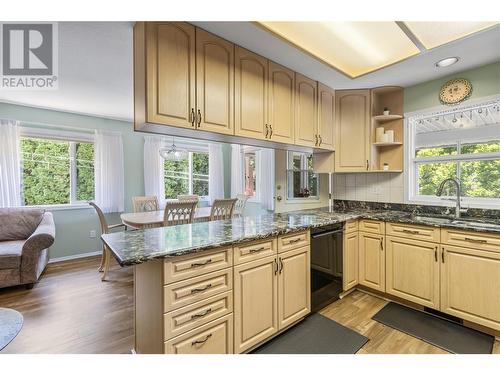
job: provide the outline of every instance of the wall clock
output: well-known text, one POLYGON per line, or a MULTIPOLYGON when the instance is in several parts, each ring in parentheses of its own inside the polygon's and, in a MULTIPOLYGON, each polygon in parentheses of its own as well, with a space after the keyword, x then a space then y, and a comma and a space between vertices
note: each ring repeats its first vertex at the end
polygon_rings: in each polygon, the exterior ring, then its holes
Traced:
POLYGON ((450 80, 443 85, 440 91, 439 97, 441 104, 452 105, 457 104, 462 102, 470 96, 472 92, 472 87, 471 83, 466 79, 460 78, 450 80))

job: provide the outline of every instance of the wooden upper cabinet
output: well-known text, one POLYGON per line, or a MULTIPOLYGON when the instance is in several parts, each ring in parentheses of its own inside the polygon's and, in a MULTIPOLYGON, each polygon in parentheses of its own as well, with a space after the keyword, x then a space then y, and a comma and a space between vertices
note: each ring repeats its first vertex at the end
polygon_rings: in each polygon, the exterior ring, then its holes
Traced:
POLYGON ((336 131, 335 144, 335 172, 360 172, 370 170, 370 90, 344 90, 335 92, 335 127, 336 131))
POLYGON ((335 133, 334 129, 335 119, 334 115, 335 113, 335 94, 334 90, 318 82, 318 133, 319 141, 318 146, 323 149, 334 150, 335 146, 335 133))
POLYGON ((146 86, 147 104, 146 118, 148 122, 184 127, 192 127, 192 114, 195 110, 195 28, 191 24, 180 22, 168 22, 164 23, 147 23, 146 30, 146 72, 147 82, 146 86))
POLYGON ((268 60, 264 58, 240 47, 236 46, 235 51, 235 135, 259 139, 266 139, 265 132, 267 121, 268 60))
POLYGON ((196 30, 196 61, 197 119, 197 127, 202 130, 226 134, 233 134, 234 130, 234 45, 227 41, 198 28, 196 30))
POLYGON ((317 82, 296 72, 295 77, 295 144, 312 147, 316 146, 317 128, 317 82))
POLYGON ((274 141, 293 144, 294 139, 294 94, 295 90, 294 81, 294 72, 269 60, 268 99, 268 114, 269 138, 274 141))

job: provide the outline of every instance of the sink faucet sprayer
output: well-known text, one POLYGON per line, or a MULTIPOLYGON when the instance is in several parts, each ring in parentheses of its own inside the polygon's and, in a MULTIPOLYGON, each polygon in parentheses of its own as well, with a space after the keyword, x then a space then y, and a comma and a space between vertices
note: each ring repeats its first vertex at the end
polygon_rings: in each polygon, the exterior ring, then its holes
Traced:
MULTIPOLYGON (((443 180, 439 186, 437 190, 436 194, 439 198, 442 195, 444 187, 445 186, 447 182, 451 182, 455 184, 456 188, 456 202, 455 217, 456 219, 460 218, 461 213, 463 212, 467 212, 467 209, 462 209, 461 206, 461 185, 459 180, 455 178, 448 178, 444 180, 443 180)), ((442 198, 440 199, 454 201, 454 199, 448 198, 442 198)))

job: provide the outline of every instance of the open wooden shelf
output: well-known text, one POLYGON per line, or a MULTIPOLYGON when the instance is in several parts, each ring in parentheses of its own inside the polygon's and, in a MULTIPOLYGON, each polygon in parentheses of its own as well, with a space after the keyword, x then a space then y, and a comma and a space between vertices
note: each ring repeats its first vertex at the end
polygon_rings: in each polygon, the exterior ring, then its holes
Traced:
POLYGON ((401 119, 404 117, 401 115, 393 114, 389 114, 391 115, 379 115, 373 116, 373 120, 380 123, 385 122, 401 119))
POLYGON ((371 89, 371 139, 376 140, 376 128, 383 127, 385 132, 391 129, 394 133, 394 142, 376 142, 372 143, 371 152, 371 165, 373 172, 388 173, 401 173, 403 170, 403 146, 404 132, 403 115, 404 111, 403 104, 403 87, 388 86, 371 89), (385 115, 381 114, 386 107, 393 114, 385 115), (384 162, 388 164, 390 169, 389 171, 383 171, 384 162))
POLYGON ((396 146, 404 144, 401 142, 377 142, 372 144, 374 145, 373 146, 377 147, 392 146, 396 146))

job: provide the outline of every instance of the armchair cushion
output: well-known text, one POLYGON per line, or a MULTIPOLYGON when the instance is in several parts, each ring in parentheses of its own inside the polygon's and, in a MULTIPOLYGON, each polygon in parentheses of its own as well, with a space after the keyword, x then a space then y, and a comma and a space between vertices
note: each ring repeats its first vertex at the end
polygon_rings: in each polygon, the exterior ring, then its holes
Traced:
POLYGON ((25 240, 31 236, 40 224, 45 211, 40 209, 16 208, 0 208, 0 241, 25 240))
POLYGON ((21 262, 21 258, 23 246, 26 241, 20 240, 15 241, 4 241, 0 242, 0 269, 19 269, 21 262))

